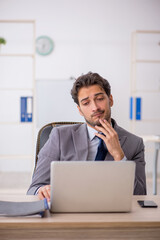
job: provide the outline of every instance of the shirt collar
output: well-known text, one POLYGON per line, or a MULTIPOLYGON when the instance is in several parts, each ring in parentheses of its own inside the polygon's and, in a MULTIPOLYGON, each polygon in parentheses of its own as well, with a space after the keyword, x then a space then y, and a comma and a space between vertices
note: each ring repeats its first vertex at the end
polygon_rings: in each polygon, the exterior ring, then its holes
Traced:
POLYGON ((88 132, 89 140, 92 141, 95 136, 95 133, 98 132, 98 131, 91 127, 87 125, 88 132))
MULTIPOLYGON (((90 142, 91 141, 94 139, 95 135, 96 131, 97 133, 98 131, 91 127, 87 124, 88 134, 90 142)), ((111 123, 112 128, 113 126, 112 121, 111 123)))

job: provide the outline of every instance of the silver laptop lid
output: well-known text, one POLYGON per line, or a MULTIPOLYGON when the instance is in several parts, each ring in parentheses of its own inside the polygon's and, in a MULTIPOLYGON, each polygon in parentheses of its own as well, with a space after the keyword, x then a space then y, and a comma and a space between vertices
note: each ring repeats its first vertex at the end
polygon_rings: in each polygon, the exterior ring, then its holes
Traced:
POLYGON ((122 161, 118 162, 112 161, 53 161, 51 164, 51 212, 127 212, 131 210, 131 206, 133 191, 135 171, 135 163, 132 161, 122 161))

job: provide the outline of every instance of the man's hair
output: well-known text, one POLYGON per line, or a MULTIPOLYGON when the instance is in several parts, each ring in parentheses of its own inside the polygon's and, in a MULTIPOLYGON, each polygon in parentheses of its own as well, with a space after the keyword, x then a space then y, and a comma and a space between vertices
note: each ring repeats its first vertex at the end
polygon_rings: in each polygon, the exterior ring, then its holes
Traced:
POLYGON ((109 97, 111 93, 111 87, 108 81, 102 77, 97 73, 95 73, 89 72, 89 73, 82 75, 76 79, 71 90, 71 95, 75 103, 79 105, 78 98, 78 94, 79 90, 83 87, 88 87, 94 85, 99 85, 105 91, 108 96, 109 97))

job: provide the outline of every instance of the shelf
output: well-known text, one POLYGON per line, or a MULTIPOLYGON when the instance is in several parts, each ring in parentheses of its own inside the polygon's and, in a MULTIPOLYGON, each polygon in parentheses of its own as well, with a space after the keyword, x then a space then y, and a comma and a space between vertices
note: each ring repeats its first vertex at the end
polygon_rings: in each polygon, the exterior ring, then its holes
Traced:
POLYGON ((33 156, 31 155, 15 155, 17 154, 13 155, 14 154, 10 155, 0 155, 0 159, 6 159, 10 158, 14 159, 12 158, 20 159, 24 159, 33 158, 33 156))
POLYGON ((26 125, 31 124, 29 125, 33 124, 33 120, 32 122, 22 122, 18 121, 20 122, 0 122, 0 125, 21 125, 28 124, 26 125))
POLYGON ((34 91, 34 89, 32 88, 0 88, 0 91, 34 91))
POLYGON ((158 122, 159 124, 160 120, 160 119, 145 119, 137 120, 133 119, 129 121, 138 123, 139 121, 139 123, 146 122, 151 122, 155 123, 158 122))
POLYGON ((14 54, 0 54, 0 57, 30 57, 35 58, 35 55, 33 54, 22 54, 24 53, 20 54, 16 54, 12 53, 14 54))
POLYGON ((14 19, 16 20, 0 20, 0 23, 12 23, 10 24, 15 23, 28 23, 35 24, 35 20, 26 20, 16 19, 18 20, 14 19))
POLYGON ((156 125, 160 123, 159 112, 155 110, 159 107, 157 106, 159 99, 160 93, 159 75, 159 71, 160 57, 158 56, 159 48, 159 37, 160 31, 148 30, 138 30, 132 33, 131 45, 132 49, 131 54, 131 84, 130 93, 133 98, 133 101, 130 106, 133 115, 133 119, 130 119, 131 125, 131 131, 136 134, 141 135, 147 132, 153 134, 157 133, 160 129, 156 129, 156 125), (153 101, 149 98, 154 95, 158 101, 154 102, 154 106, 150 105, 150 101, 153 101), (137 96, 141 97, 142 99, 140 106, 137 104, 136 99, 137 96), (141 119, 136 121, 136 113, 141 114, 141 119))
MULTIPOLYGON (((36 117, 35 110, 35 50, 36 28, 35 24, 36 24, 35 20, 25 20, 21 19, 9 20, 0 20, 0 25, 2 22, 4 31, 9 26, 8 31, 10 39, 11 37, 11 32, 14 37, 16 29, 23 38, 28 29, 30 36, 28 43, 30 47, 26 49, 25 44, 20 45, 24 48, 15 48, 14 45, 10 45, 11 48, 1 49, 0 56, 0 60, 6 63, 7 59, 9 62, 7 68, 2 71, 4 84, 0 86, 0 93, 3 97, 4 94, 4 99, 9 96, 16 96, 16 99, 14 98, 16 105, 19 109, 16 114, 16 118, 8 118, 8 116, 1 118, 0 124, 2 132, 7 129, 16 136, 20 136, 20 139, 18 139, 21 149, 21 137, 26 137, 23 134, 23 130, 27 136, 27 140, 29 143, 28 147, 23 140, 22 145, 25 148, 21 151, 15 147, 17 142, 12 137, 8 141, 4 141, 4 146, 3 150, 6 149, 5 152, 3 151, 0 152, 0 160, 3 162, 2 160, 13 160, 11 165, 9 169, 12 169, 12 164, 14 165, 14 161, 18 160, 21 162, 22 158, 22 166, 19 166, 21 170, 25 171, 25 164, 23 167, 23 162, 29 162, 34 168, 34 159, 36 131, 35 118, 36 117), (17 98, 18 96, 24 93, 27 95, 32 95, 34 103, 33 104, 33 117, 32 122, 21 122, 21 112, 18 112, 21 110, 19 102, 17 98), (29 75, 26 75, 26 82, 24 81, 20 82, 20 84, 15 85, 14 81, 17 75, 16 70, 7 75, 7 71, 10 71, 10 66, 14 71, 14 66, 11 65, 13 61, 17 62, 17 63, 25 61, 30 70, 29 75), (13 151, 7 151, 7 146, 11 144, 13 151), (4 77, 8 77, 9 75, 11 81, 6 82, 4 77), (23 28, 24 29, 24 33, 20 30, 23 28), (22 26, 18 26, 17 24, 22 24, 22 26), (16 132, 14 128, 19 131, 16 132), (14 25, 9 25, 11 24, 16 24, 14 25), (12 29, 15 28, 15 31, 12 29), (28 80, 28 76, 29 78, 29 83, 28 80)), ((14 105, 12 105, 12 97, 7 105, 9 109, 6 110, 11 112, 9 113, 13 115, 13 109, 14 105)), ((19 80, 21 80, 21 74, 23 78, 24 73, 22 68, 16 64, 21 72, 19 80)), ((2 141, 4 136, 2 134, 2 141)))
POLYGON ((139 89, 137 90, 132 90, 131 92, 132 94, 139 93, 160 93, 160 89, 158 90, 145 90, 139 89))
POLYGON ((160 31, 152 30, 138 30, 134 33, 150 34, 160 34, 160 31))
POLYGON ((150 60, 138 59, 140 60, 136 60, 132 61, 132 64, 141 63, 160 63, 160 60, 150 60))

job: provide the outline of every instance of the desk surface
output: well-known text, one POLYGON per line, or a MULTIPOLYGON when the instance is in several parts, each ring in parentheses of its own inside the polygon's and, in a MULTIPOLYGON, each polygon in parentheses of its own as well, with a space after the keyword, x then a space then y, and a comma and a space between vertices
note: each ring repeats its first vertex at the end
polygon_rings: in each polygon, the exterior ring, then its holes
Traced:
MULTIPOLYGON (((46 218, 41 218, 37 216, 23 217, 0 217, 0 229, 9 228, 7 227, 14 228, 19 228, 21 227, 26 228, 31 227, 42 229, 46 227, 49 228, 92 228, 97 227, 95 228, 120 227, 156 227, 160 228, 160 196, 133 196, 132 209, 131 213, 70 213, 52 214, 46 218), (137 200, 154 200, 157 204, 159 208, 142 208, 138 205, 137 200)), ((24 196, 0 195, 0 200, 15 201, 32 201, 37 200, 37 196, 24 196)))

